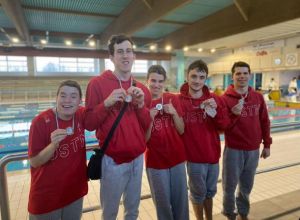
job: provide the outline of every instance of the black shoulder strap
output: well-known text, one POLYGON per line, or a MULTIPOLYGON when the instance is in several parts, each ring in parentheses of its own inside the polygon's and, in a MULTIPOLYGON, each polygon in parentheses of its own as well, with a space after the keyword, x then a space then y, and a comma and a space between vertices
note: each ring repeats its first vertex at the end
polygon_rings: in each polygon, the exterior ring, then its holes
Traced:
POLYGON ((127 101, 126 103, 125 101, 124 103, 121 110, 120 111, 109 132, 106 138, 102 147, 101 146, 101 151, 104 153, 106 150, 108 146, 108 144, 112 137, 114 132, 122 117, 128 105, 127 101))

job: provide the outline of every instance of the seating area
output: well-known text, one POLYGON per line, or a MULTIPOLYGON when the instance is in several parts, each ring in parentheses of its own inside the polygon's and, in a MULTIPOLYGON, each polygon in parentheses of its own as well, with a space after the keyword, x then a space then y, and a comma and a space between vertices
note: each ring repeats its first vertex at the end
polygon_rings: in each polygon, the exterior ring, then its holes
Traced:
MULTIPOLYGON (((66 80, 71 78, 65 78, 61 77, 57 78, 49 77, 37 77, 31 78, 27 77, 24 79, 20 79, 20 77, 13 78, 7 78, 0 81, 0 101, 2 104, 19 103, 41 102, 46 101, 51 101, 55 100, 58 85, 61 81, 66 80)), ((90 78, 88 77, 79 77, 77 78, 72 78, 72 80, 76 80, 81 86, 84 96, 88 82, 90 78)))

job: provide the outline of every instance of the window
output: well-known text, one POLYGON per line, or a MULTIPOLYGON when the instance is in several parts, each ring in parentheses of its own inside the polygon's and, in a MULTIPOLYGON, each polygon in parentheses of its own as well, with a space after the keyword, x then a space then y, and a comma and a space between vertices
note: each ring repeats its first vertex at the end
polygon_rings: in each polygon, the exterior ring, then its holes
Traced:
MULTIPOLYGON (((132 66, 132 73, 136 73, 140 74, 143 73, 147 73, 148 67, 148 61, 146 60, 135 60, 132 66)), ((114 69, 114 64, 112 63, 110 59, 105 59, 105 69, 108 70, 114 71, 115 67, 114 69)))
POLYGON ((27 62, 27 57, 23 56, 0 56, 0 72, 26 72, 28 71, 27 62))
POLYGON ((133 65, 132 68, 132 72, 135 73, 147 73, 148 67, 148 61, 146 60, 136 60, 133 65))
POLYGON ((95 60, 92 58, 75 58, 55 57, 36 57, 36 71, 40 73, 44 72, 47 73, 55 72, 59 73, 64 72, 69 72, 88 73, 94 73, 95 71, 95 60))
POLYGON ((105 59, 105 69, 108 70, 114 71, 115 68, 114 65, 110 59, 105 59))

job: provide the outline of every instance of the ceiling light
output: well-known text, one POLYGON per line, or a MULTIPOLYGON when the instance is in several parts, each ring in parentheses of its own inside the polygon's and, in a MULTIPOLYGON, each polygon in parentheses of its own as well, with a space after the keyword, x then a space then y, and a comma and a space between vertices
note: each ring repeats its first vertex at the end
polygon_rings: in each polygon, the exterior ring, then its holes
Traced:
POLYGON ((20 40, 16 37, 13 37, 12 40, 13 43, 18 43, 19 41, 20 40))
POLYGON ((183 49, 184 52, 185 50, 185 52, 189 50, 189 47, 185 46, 183 49))
POLYGON ((47 45, 47 40, 46 39, 42 39, 41 38, 40 43, 45 45, 46 43, 47 45))
POLYGON ((202 52, 203 50, 203 48, 198 48, 198 52, 202 52))
POLYGON ((217 50, 214 48, 213 48, 209 51, 212 53, 213 53, 217 50))
POLYGON ((132 46, 134 50, 135 48, 136 50, 137 46, 135 44, 132 46))
POLYGON ((71 46, 72 45, 72 41, 68 40, 66 40, 65 43, 66 45, 71 46))
POLYGON ((153 51, 154 50, 156 50, 156 45, 150 45, 149 49, 153 51))
POLYGON ((89 41, 89 45, 90 47, 94 47, 95 45, 95 41, 89 41))
POLYGON ((171 45, 167 45, 165 48, 166 51, 171 51, 172 48, 171 45))

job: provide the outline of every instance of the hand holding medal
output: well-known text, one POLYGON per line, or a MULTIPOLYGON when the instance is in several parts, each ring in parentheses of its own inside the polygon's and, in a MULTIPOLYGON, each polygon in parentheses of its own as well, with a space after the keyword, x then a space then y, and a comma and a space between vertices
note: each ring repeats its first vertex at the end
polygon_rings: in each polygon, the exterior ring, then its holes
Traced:
POLYGON ((213 118, 216 116, 217 112, 216 110, 217 106, 217 105, 214 99, 213 98, 209 98, 211 99, 208 99, 201 103, 200 108, 204 110, 204 114, 206 115, 206 114, 213 118))
POLYGON ((127 90, 127 94, 125 99, 126 103, 128 100, 129 103, 129 101, 133 103, 133 104, 139 106, 137 107, 142 108, 144 105, 144 93, 142 89, 134 86, 132 86, 127 90), (130 96, 131 98, 128 97, 130 96), (127 101, 126 100, 127 97, 127 101))
POLYGON ((59 147, 59 143, 64 139, 66 138, 67 134, 66 129, 59 129, 59 128, 55 130, 51 133, 50 139, 51 137, 51 143, 55 145, 53 146, 57 147, 55 148, 59 147))
POLYGON ((245 103, 245 99, 247 98, 248 94, 248 92, 244 94, 241 94, 241 98, 239 99, 237 104, 234 106, 233 106, 231 110, 233 114, 237 115, 241 115, 242 110, 245 103))
MULTIPOLYGON (((72 117, 72 127, 68 127, 65 129, 66 133, 66 135, 70 135, 69 136, 74 134, 74 125, 75 127, 74 122, 74 114, 72 117)), ((55 116, 57 129, 59 129, 58 117, 57 108, 55 108, 55 116)))

